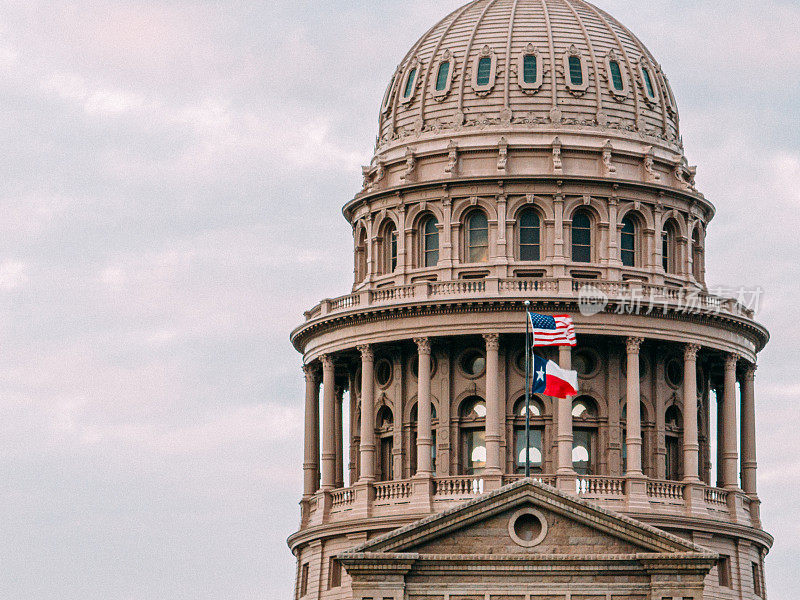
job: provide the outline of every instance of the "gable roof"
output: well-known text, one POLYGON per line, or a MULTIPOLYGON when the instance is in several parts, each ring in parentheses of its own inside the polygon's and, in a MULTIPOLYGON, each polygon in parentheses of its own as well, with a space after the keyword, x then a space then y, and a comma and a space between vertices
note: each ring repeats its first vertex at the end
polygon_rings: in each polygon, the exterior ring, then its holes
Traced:
POLYGON ((640 547, 645 551, 658 554, 689 553, 708 554, 707 550, 689 541, 633 519, 603 508, 595 504, 561 492, 550 486, 528 479, 523 479, 443 512, 410 524, 368 541, 342 554, 342 558, 357 554, 396 554, 410 551, 414 548, 455 531, 487 519, 499 513, 521 505, 527 504, 543 508, 602 532, 640 547))

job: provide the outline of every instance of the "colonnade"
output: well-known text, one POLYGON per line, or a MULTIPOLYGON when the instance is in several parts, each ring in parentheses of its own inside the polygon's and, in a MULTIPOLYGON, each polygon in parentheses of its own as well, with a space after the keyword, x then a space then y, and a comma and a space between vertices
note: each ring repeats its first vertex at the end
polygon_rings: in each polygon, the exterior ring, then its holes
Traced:
MULTIPOLYGON (((756 484, 755 402, 754 393, 755 365, 746 362, 738 380, 739 354, 724 354, 723 393, 718 395, 717 461, 718 485, 729 490, 739 490, 739 475, 743 492, 755 500, 757 492, 756 484), (740 430, 737 435, 737 381, 741 382, 741 409, 740 430), (741 455, 738 451, 737 439, 741 441, 741 455)), ((322 369, 311 366, 304 366, 306 383, 305 414, 304 497, 310 497, 320 490, 330 491, 343 486, 342 389, 336 385, 334 360, 330 354, 320 358, 322 369), (319 426, 319 388, 322 383, 322 432, 319 426)), ((504 437, 506 406, 500 391, 500 335, 493 333, 483 335, 486 352, 485 386, 486 418, 485 444, 486 450, 484 477, 503 476, 501 451, 504 437)), ((626 436, 624 441, 627 455, 626 479, 645 480, 642 468, 642 432, 640 408, 640 368, 639 353, 643 338, 629 336, 626 340, 626 436)), ((683 445, 684 483, 700 484, 697 372, 698 345, 686 344, 683 349, 683 400, 684 432, 683 445)), ((433 474, 432 464, 431 343, 430 338, 415 338, 418 362, 417 395, 416 478, 430 478, 433 474)), ((359 345, 361 363, 360 424, 360 482, 375 482, 376 445, 374 416, 374 351, 372 345, 359 345)), ((574 477, 573 463, 572 398, 558 399, 553 411, 557 452, 556 476, 574 477)), ((571 347, 560 347, 559 362, 564 369, 571 369, 571 347)))

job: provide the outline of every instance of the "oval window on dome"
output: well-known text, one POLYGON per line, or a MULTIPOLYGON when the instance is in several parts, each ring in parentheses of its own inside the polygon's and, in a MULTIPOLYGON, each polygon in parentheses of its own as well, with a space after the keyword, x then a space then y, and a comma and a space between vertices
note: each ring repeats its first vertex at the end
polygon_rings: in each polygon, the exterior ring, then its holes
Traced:
POLYGON ((613 86, 616 91, 620 92, 624 91, 624 86, 621 69, 618 61, 612 60, 609 64, 610 68, 612 83, 613 86))
POLYGON ((478 66, 476 80, 476 84, 481 87, 488 86, 490 82, 491 77, 492 57, 481 57, 478 63, 478 66))
POLYGON ((417 71, 417 67, 413 67, 410 71, 407 77, 406 84, 404 91, 403 98, 408 100, 413 94, 415 86, 417 71))
POLYGON ((439 66, 436 82, 436 92, 442 92, 447 90, 448 84, 450 68, 450 61, 443 61, 439 66))
POLYGON ((569 69, 570 81, 573 86, 582 86, 584 82, 582 63, 580 57, 574 55, 569 57, 568 64, 569 62, 569 69))

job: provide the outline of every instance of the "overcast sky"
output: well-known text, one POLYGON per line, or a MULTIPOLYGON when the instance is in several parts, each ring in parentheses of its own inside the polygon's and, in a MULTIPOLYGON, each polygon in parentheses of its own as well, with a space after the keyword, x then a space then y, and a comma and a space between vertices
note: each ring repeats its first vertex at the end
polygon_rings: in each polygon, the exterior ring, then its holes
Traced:
MULTIPOLYGON (((416 38, 463 0, 266 0, 0 0, 0 597, 15 600, 279 599, 291 597, 295 564, 284 541, 300 520, 303 380, 300 359, 288 342, 288 333, 318 299, 348 293, 352 275, 350 230, 339 209, 360 188, 360 168, 371 156, 381 95, 396 65, 416 38)), ((795 600, 800 594, 797 566, 800 543, 798 420, 800 401, 798 214, 800 207, 800 7, 797 0, 677 1, 597 0, 639 35, 661 62, 678 96, 688 158, 699 166, 698 186, 719 209, 708 234, 708 273, 711 284, 762 286, 766 297, 759 317, 774 334, 758 370, 759 477, 765 525, 777 538, 766 568, 771 600, 795 600)))

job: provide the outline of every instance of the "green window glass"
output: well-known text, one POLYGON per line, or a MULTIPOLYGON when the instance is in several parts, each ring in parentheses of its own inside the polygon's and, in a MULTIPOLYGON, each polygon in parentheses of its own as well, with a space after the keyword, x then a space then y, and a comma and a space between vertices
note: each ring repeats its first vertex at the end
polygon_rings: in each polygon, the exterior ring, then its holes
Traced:
POLYGON ((655 99, 655 93, 652 81, 649 70, 643 67, 642 70, 643 75, 648 96, 655 99))
POLYGON ((438 223, 435 218, 431 217, 425 221, 423 232, 423 243, 424 267, 433 267, 437 265, 439 260, 439 238, 438 223))
POLYGON ((526 209, 520 214, 519 223, 520 260, 525 261, 536 261, 540 260, 540 220, 538 215, 533 209, 526 209))
POLYGON ((483 212, 477 211, 470 215, 467 222, 468 262, 473 263, 488 261, 488 218, 483 212))
POLYGON ((394 272, 397 267, 397 257, 398 247, 397 232, 392 230, 391 235, 391 244, 390 267, 390 272, 394 272))
POLYGON ((485 468, 486 456, 485 429, 468 429, 462 431, 462 462, 465 475, 474 475, 479 473, 485 468))
POLYGON ((621 235, 621 257, 623 265, 627 267, 635 267, 635 225, 632 219, 627 217, 623 219, 623 227, 621 235))
POLYGON ((444 91, 447 87, 448 79, 450 68, 450 61, 445 61, 440 64, 438 71, 436 83, 436 91, 444 91))
POLYGON ((404 92, 404 98, 409 98, 412 94, 414 90, 415 81, 417 70, 415 66, 409 73, 406 85, 404 92))
POLYGON ((578 86, 583 85, 583 78, 582 65, 580 57, 576 56, 569 56, 569 64, 570 78, 572 85, 578 86))
POLYGON ((572 256, 573 262, 582 262, 586 263, 591 262, 591 239, 592 235, 591 228, 591 220, 586 212, 580 211, 575 214, 572 223, 572 256))
POLYGON ((532 84, 536 82, 537 76, 537 56, 530 54, 524 56, 523 63, 523 81, 527 84, 532 84))
POLYGON ((492 57, 484 57, 479 60, 477 74, 476 82, 478 86, 485 86, 489 84, 490 80, 492 61, 492 57))
POLYGON ((583 476, 592 475, 594 435, 594 430, 578 429, 573 429, 573 450, 572 454, 573 464, 573 468, 579 475, 583 476))
POLYGON ((617 61, 610 61, 610 68, 612 79, 613 86, 616 91, 622 91, 624 87, 620 65, 617 61))
MULTIPOLYGON (((531 473, 537 474, 542 473, 542 430, 537 428, 530 428, 530 444, 528 447, 528 454, 530 458, 531 473)), ((516 428, 515 433, 515 442, 516 446, 515 459, 516 473, 521 474, 525 473, 526 455, 526 432, 524 428, 516 428)))

